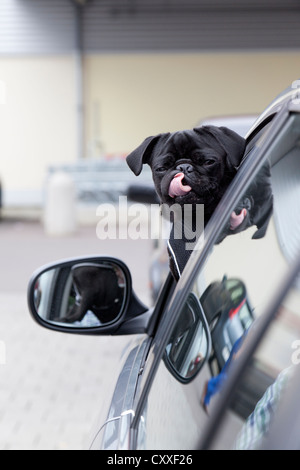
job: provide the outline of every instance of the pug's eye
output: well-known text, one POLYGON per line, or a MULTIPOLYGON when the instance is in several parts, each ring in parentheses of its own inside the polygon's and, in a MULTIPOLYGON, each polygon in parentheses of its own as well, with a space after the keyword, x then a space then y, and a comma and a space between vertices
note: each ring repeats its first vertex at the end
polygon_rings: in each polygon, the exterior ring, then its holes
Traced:
POLYGON ((204 165, 207 166, 211 166, 215 164, 215 160, 213 159, 207 159, 206 161, 205 159, 204 165))
POLYGON ((156 167, 156 172, 161 172, 159 173, 166 171, 166 168, 164 167, 158 167, 157 169, 156 167))

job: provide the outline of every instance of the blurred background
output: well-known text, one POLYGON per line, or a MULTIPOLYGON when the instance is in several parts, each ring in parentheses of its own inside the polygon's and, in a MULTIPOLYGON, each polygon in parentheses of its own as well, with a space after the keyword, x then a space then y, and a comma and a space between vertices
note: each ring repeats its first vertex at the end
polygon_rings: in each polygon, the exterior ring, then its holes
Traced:
MULTIPOLYGON (((99 253, 119 256, 129 265, 137 294, 146 302, 152 302, 149 287, 149 267, 153 260, 153 243, 149 240, 98 240, 96 234, 97 208, 100 203, 118 203, 119 195, 127 195, 128 186, 136 181, 125 163, 125 156, 150 135, 192 127, 213 117, 248 116, 252 119, 260 113, 278 93, 299 78, 300 50, 300 0, 294 0, 63 0, 0 0, 0 203, 1 209, 0 232, 0 339, 6 350, 0 366, 0 449, 60 449, 81 448, 104 397, 108 396, 107 383, 112 380, 118 356, 126 343, 126 338, 91 338, 70 336, 43 330, 32 322, 27 312, 26 289, 32 271, 42 264, 61 258, 99 253), (64 227, 57 227, 55 217, 59 210, 65 210, 64 227), (54 212, 51 188, 59 195, 54 212), (74 200, 68 199, 71 186, 74 190, 74 200), (66 178, 62 181, 54 178, 63 172, 66 178)), ((150 185, 150 172, 144 171, 138 181, 150 185)))
POLYGON ((260 113, 273 97, 299 77, 300 41, 299 33, 300 0, 184 0, 6 0, 0 0, 0 79, 2 86, 0 116, 0 175, 2 184, 4 209, 30 206, 39 207, 43 202, 45 180, 51 167, 73 164, 91 159, 110 160, 121 159, 147 136, 166 131, 190 128, 205 118, 217 115, 260 113))

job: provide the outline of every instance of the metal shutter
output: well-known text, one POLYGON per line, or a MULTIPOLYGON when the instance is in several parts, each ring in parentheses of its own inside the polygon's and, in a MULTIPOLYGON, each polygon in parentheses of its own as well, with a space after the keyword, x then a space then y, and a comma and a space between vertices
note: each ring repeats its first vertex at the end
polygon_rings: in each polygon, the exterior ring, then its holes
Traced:
MULTIPOLYGON (((155 51, 190 51, 233 49, 300 48, 299 26, 300 22, 300 0, 240 0, 236 1, 228 0, 90 0, 84 10, 83 20, 84 28, 83 40, 84 50, 88 52, 155 51)), ((71 0, 0 0, 0 54, 50 54, 69 53, 75 48, 75 14, 71 0)))
POLYGON ((75 35, 74 9, 70 1, 66 0, 0 0, 0 54, 45 54, 68 53, 74 49, 75 35))
POLYGON ((195 50, 265 48, 296 48, 300 46, 299 26, 300 22, 300 0, 241 0, 235 1, 223 0, 95 0, 85 9, 84 48, 88 51, 124 51, 163 50, 195 50))

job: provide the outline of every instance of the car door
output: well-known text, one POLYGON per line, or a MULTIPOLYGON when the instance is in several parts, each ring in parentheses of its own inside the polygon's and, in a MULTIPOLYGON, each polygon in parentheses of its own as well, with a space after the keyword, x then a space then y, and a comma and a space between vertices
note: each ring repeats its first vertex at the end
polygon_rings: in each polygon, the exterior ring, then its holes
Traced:
MULTIPOLYGON (((271 122, 261 127, 248 142, 245 159, 235 179, 206 229, 204 246, 195 251, 186 268, 156 334, 141 381, 142 385, 132 426, 136 434, 135 447, 151 449, 195 449, 199 444, 201 437, 209 425, 215 404, 227 379, 228 370, 249 332, 254 329, 264 315, 270 300, 280 289, 282 283, 297 256, 300 243, 300 215, 297 205, 300 198, 300 114, 287 103, 271 122), (203 312, 210 329, 211 345, 207 344, 209 351, 209 361, 201 361, 202 353, 198 336, 204 333, 199 327, 194 334, 183 336, 185 320, 191 325, 187 305, 191 297, 199 312, 203 312), (190 368, 180 368, 170 353, 178 348, 181 341, 190 341, 190 349, 195 352, 189 357, 190 368), (244 208, 247 215, 241 225, 234 228, 230 227, 230 215, 234 212, 238 215, 244 208), (182 326, 178 336, 178 324, 182 326)), ((241 388, 233 404, 228 420, 232 434, 237 434, 259 400, 291 359, 288 355, 275 356, 269 353, 248 364, 248 380, 253 384, 251 400, 241 388)), ((274 336, 278 346, 283 339, 285 332, 274 336)), ((298 325, 297 308, 292 310, 292 318, 298 325)), ((300 331, 295 330, 296 337, 300 336, 300 331)), ((184 348, 188 350, 188 345, 183 342, 184 348)))

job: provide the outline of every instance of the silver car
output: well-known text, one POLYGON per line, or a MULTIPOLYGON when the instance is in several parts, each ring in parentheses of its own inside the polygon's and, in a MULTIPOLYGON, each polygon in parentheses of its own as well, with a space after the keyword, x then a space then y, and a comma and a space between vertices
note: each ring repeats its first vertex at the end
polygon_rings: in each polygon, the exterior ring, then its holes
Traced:
POLYGON ((272 102, 259 118, 248 134, 245 156, 236 176, 205 229, 205 241, 194 250, 178 284, 169 275, 153 308, 149 309, 139 301, 133 291, 130 273, 122 261, 106 257, 82 258, 63 261, 41 268, 33 275, 28 292, 29 308, 35 320, 44 327, 63 332, 99 335, 130 335, 130 342, 107 409, 99 410, 101 415, 91 435, 90 448, 110 450, 152 450, 152 464, 158 463, 155 459, 169 451, 169 463, 175 463, 174 450, 182 459, 182 463, 191 463, 192 449, 300 449, 300 421, 298 399, 300 378, 298 365, 300 361, 300 210, 300 106, 296 88, 291 86, 272 102), (237 230, 228 228, 231 212, 247 208, 245 221, 237 230), (207 292, 212 292, 211 286, 220 285, 224 279, 233 279, 243 289, 217 289, 207 302, 207 292), (233 339, 227 322, 236 320, 233 339), (224 361, 215 365, 221 351, 224 361))

